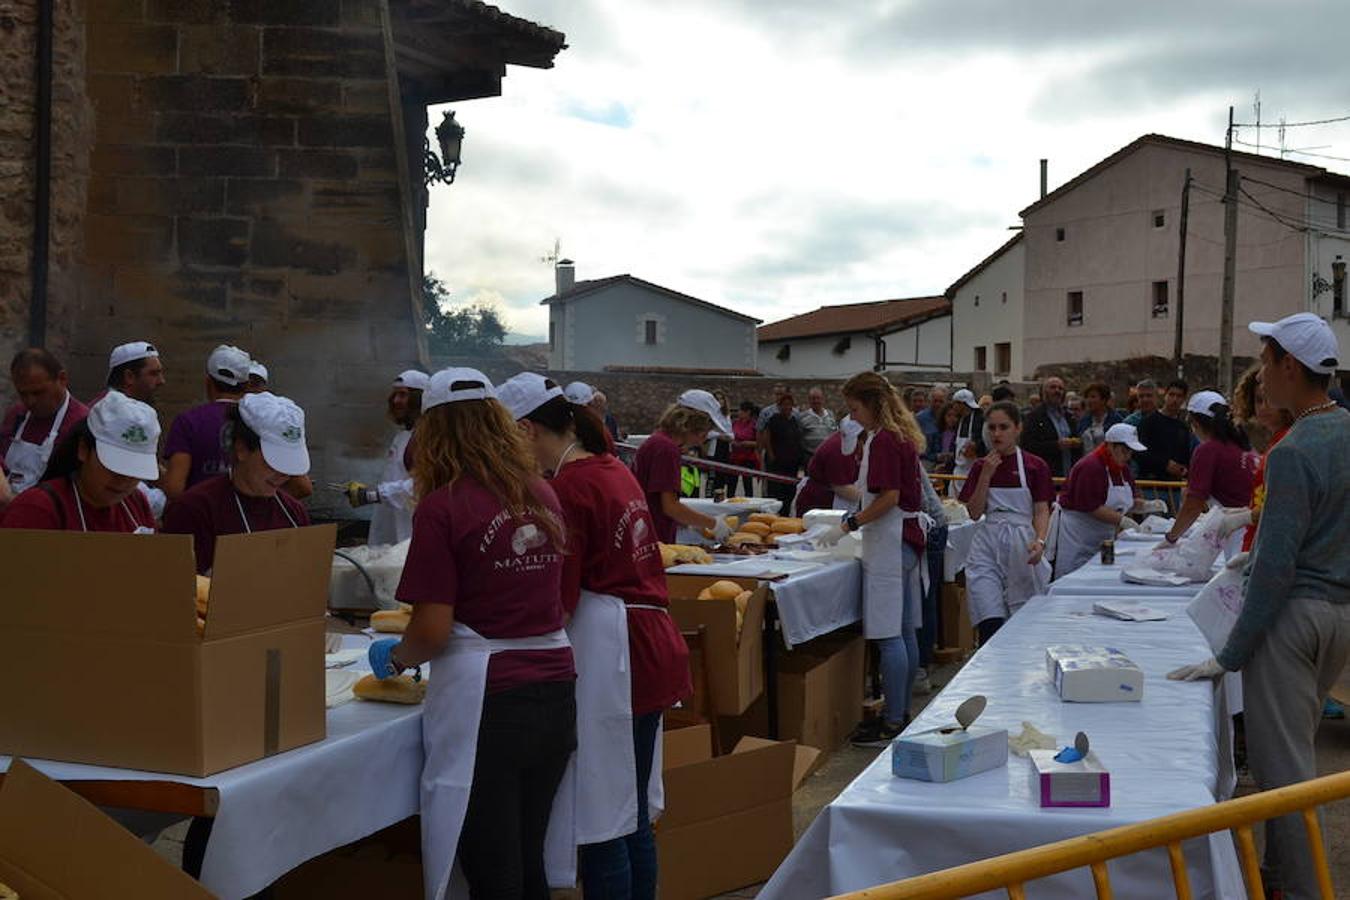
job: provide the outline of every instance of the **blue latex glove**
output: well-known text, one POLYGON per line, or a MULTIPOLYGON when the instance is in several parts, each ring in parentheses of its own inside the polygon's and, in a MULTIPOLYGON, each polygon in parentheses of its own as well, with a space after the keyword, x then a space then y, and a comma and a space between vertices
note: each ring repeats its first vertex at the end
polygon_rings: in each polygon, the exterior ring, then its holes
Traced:
POLYGON ((396 668, 392 660, 392 652, 401 642, 396 639, 381 639, 373 642, 370 646, 368 653, 368 661, 374 675, 379 679, 385 679, 398 675, 400 670, 396 668))

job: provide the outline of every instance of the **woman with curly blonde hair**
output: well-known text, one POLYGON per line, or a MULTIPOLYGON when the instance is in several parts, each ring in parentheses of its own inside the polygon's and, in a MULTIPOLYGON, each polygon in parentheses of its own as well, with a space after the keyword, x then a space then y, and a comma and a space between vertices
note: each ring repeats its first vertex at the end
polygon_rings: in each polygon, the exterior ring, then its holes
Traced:
POLYGON ((878 373, 868 372, 851 377, 841 389, 853 419, 866 429, 857 485, 862 495, 862 509, 845 517, 843 527, 846 532, 861 531, 863 573, 863 620, 865 637, 878 643, 885 698, 882 717, 862 723, 851 738, 854 746, 885 747, 908 725, 910 698, 919 663, 917 635, 922 613, 925 535, 920 519, 923 496, 920 458, 926 443, 920 426, 893 385, 878 373))
POLYGON ((409 551, 396 597, 414 608, 402 639, 376 641, 368 653, 373 674, 382 680, 434 660, 424 703, 421 807, 426 896, 444 897, 456 858, 474 896, 548 896, 543 846, 554 798, 576 744, 575 668, 571 647, 564 631, 562 511, 554 492, 538 474, 533 452, 485 375, 473 369, 447 369, 433 375, 423 397, 423 411, 416 427, 414 477, 418 503, 409 551))

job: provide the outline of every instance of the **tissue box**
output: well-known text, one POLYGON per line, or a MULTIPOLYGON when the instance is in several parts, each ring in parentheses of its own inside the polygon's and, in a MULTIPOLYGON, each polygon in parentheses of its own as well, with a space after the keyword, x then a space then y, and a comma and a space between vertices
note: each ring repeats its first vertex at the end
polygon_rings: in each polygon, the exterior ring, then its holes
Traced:
POLYGON ((1039 794, 1041 807, 1110 807, 1110 776, 1094 752, 1089 752, 1085 758, 1077 762, 1063 763, 1054 760, 1057 750, 1030 750, 1030 756, 1032 761, 1039 794))
POLYGON ((1062 700, 1072 702, 1138 701, 1142 700, 1144 677, 1142 671, 1117 648, 1074 645, 1055 645, 1046 648, 1046 661, 1048 673, 1062 700))
POLYGON ((953 726, 900 736, 892 744, 892 770, 894 776, 934 782, 949 782, 1005 765, 1008 754, 1008 734, 1006 730, 974 724, 966 730, 953 726))

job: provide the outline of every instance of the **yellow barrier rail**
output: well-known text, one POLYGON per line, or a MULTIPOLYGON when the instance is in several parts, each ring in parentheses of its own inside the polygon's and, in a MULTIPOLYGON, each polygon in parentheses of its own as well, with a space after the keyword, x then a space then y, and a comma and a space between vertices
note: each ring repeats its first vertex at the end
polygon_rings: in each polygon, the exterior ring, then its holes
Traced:
POLYGON ((1176 898, 1190 900, 1192 896, 1181 842, 1226 830, 1234 830, 1249 900, 1263 900, 1264 894, 1252 824, 1299 812, 1308 835, 1309 849, 1323 900, 1336 900, 1316 807, 1350 798, 1350 770, 1225 802, 1024 850, 913 878, 842 895, 833 900, 951 900, 1003 888, 1012 900, 1026 900, 1025 883, 1082 867, 1090 867, 1099 900, 1113 898, 1107 867, 1108 860, 1165 846, 1169 856, 1176 898))

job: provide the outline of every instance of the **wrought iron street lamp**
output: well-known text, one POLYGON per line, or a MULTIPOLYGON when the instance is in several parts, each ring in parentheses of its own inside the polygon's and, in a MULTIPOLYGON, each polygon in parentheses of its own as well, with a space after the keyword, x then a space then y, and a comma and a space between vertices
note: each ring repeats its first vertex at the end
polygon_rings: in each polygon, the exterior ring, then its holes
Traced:
POLYGON ((425 143, 424 180, 426 185, 437 183, 453 184, 461 159, 462 146, 465 130, 455 119, 455 113, 447 110, 440 125, 436 126, 435 133, 440 151, 440 157, 431 149, 429 139, 425 143))

